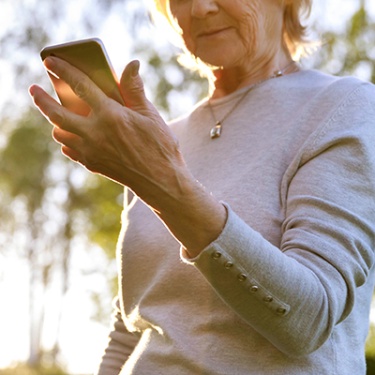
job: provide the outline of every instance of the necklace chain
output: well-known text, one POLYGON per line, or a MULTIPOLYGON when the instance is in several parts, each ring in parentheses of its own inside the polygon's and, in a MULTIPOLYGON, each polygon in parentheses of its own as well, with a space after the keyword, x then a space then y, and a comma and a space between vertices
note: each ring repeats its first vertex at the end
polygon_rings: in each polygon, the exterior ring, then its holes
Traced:
POLYGON ((287 69, 295 63, 295 61, 293 61, 287 65, 287 66, 280 70, 276 70, 271 76, 252 85, 248 87, 248 88, 234 105, 224 116, 221 120, 217 120, 210 100, 208 100, 208 106, 210 110, 213 119, 216 125, 210 130, 210 135, 211 139, 215 139, 220 137, 222 132, 222 127, 223 123, 237 108, 251 91, 265 82, 271 79, 276 78, 283 76, 287 69))

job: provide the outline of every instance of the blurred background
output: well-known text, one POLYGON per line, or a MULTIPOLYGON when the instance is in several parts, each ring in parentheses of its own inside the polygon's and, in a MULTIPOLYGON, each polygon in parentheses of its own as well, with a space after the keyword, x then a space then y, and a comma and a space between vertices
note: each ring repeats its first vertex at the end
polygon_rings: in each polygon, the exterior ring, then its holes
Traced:
MULTIPOLYGON (((0 375, 83 375, 93 373, 105 346, 111 311, 111 301, 117 290, 116 267, 114 258, 117 235, 120 228, 122 188, 114 183, 90 174, 79 166, 64 159, 57 145, 50 139, 51 128, 34 108, 28 95, 28 88, 34 81, 52 92, 52 88, 39 57, 39 52, 44 46, 84 38, 99 37, 103 40, 116 72, 120 75, 124 66, 132 59, 139 59, 148 96, 168 120, 181 114, 207 94, 207 85, 200 77, 181 68, 176 61, 179 50, 169 42, 164 27, 155 27, 149 17, 146 0, 0 0, 0 375)), ((375 0, 315 0, 311 19, 311 37, 322 42, 319 48, 301 62, 303 67, 320 69, 326 72, 339 75, 352 75, 375 82, 375 0)), ((375 374, 375 339, 371 327, 367 346, 368 374, 375 374)))

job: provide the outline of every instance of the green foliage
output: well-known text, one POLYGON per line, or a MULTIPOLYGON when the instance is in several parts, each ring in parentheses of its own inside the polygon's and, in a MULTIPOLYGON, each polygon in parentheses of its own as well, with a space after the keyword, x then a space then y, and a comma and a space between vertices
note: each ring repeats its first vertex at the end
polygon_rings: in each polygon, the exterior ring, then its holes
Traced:
MULTIPOLYGON (((41 364, 46 362, 45 357, 46 351, 41 341, 48 293, 53 293, 57 306, 70 288, 71 256, 77 241, 90 251, 95 241, 106 248, 108 256, 113 258, 115 244, 119 229, 121 207, 118 201, 123 189, 114 183, 98 177, 95 187, 90 183, 89 174, 81 167, 64 159, 51 136, 51 127, 37 110, 33 109, 26 90, 31 82, 46 83, 45 87, 50 87, 46 74, 40 62, 39 52, 46 44, 84 37, 96 30, 114 5, 121 1, 88 0, 92 7, 100 11, 82 13, 81 17, 71 18, 72 5, 76 14, 81 4, 63 0, 35 2, 4 0, 4 6, 9 3, 18 26, 5 30, 0 34, 1 54, 0 63, 11 67, 13 83, 5 88, 8 93, 6 102, 0 104, 0 198, 2 203, 0 207, 0 238, 5 245, 1 249, 1 253, 12 252, 29 265, 29 282, 24 289, 29 291, 29 309, 25 311, 25 318, 30 319, 30 357, 27 361, 35 367, 18 366, 7 373, 16 374, 64 374, 56 368, 41 368, 41 364)), ((54 338, 53 349, 49 363, 56 362, 59 351, 58 337, 54 338)))
POLYGON ((19 121, 17 125, 9 135, 7 144, 1 155, 0 174, 2 177, 0 185, 7 185, 8 191, 12 198, 22 195, 26 197, 31 210, 35 210, 36 206, 40 206, 44 194, 43 183, 44 177, 52 157, 50 129, 45 126, 41 126, 41 120, 39 115, 34 111, 30 111, 19 121))
POLYGON ((375 328, 372 324, 367 340, 366 347, 366 353, 367 371, 367 375, 375 375, 375 328))
POLYGON ((367 14, 365 8, 363 4, 361 4, 361 5, 357 12, 353 15, 350 24, 349 22, 348 35, 348 40, 353 41, 354 41, 359 37, 360 37, 363 32, 368 26, 368 19, 367 14))
POLYGON ((80 196, 80 202, 83 212, 89 223, 88 234, 90 239, 104 250, 110 258, 114 258, 117 240, 121 225, 120 215, 121 216, 123 197, 123 187, 101 176, 90 175, 87 178, 83 187, 85 193, 80 196))
POLYGON ((68 375, 68 373, 58 367, 54 366, 48 367, 50 366, 43 366, 31 367, 24 364, 20 364, 13 367, 5 369, 0 369, 0 375, 68 375))
POLYGON ((329 73, 339 75, 354 75, 370 81, 375 82, 375 46, 373 42, 375 39, 375 20, 371 19, 365 5, 365 1, 360 1, 359 6, 357 10, 348 21, 344 33, 338 34, 332 31, 328 30, 323 34, 323 46, 319 53, 319 57, 316 62, 318 66, 329 73))
POLYGON ((375 358, 375 326, 371 326, 370 329, 366 344, 366 352, 369 357, 375 358))
POLYGON ((367 364, 367 368, 366 375, 375 375, 375 357, 368 357, 366 358, 367 364))

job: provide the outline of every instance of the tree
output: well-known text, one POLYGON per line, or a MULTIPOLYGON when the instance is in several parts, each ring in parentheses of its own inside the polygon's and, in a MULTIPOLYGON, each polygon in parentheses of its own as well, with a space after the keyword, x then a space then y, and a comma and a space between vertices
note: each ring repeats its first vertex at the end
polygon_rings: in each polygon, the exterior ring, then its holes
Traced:
MULTIPOLYGON (((37 6, 32 2, 10 2, 14 8, 14 15, 19 19, 27 15, 20 27, 7 30, 0 39, 3 51, 14 71, 14 87, 22 88, 23 92, 17 91, 17 102, 13 101, 14 93, 3 105, 7 110, 2 111, 1 120, 4 144, 1 149, 0 180, 2 202, 10 202, 0 206, 3 220, 0 225, 4 246, 2 251, 17 251, 20 257, 29 264, 29 293, 30 345, 29 364, 35 367, 40 365, 46 357, 42 339, 48 292, 53 289, 54 299, 61 305, 69 286, 70 257, 75 238, 80 230, 88 232, 87 243, 91 237, 99 240, 101 231, 113 239, 113 232, 119 230, 119 220, 107 220, 106 224, 111 224, 111 234, 101 220, 95 226, 83 225, 87 222, 82 217, 93 212, 99 217, 98 211, 120 211, 121 207, 117 198, 122 192, 121 187, 103 179, 98 184, 95 178, 81 177, 77 183, 77 176, 84 175, 84 171, 76 165, 64 162, 56 146, 51 140, 50 127, 43 123, 39 113, 24 103, 27 96, 26 82, 33 80, 46 81, 42 69, 37 70, 34 66, 41 66, 37 52, 52 39, 50 32, 60 30, 72 3, 59 0, 52 3, 48 1, 39 1, 37 6), (98 194, 95 196, 87 194, 94 191, 98 194), (38 65, 29 64, 38 59, 38 65)), ((108 13, 116 1, 91 1, 92 6, 103 18, 103 9, 108 13)), ((84 18, 76 22, 85 24, 83 33, 89 32, 98 21, 98 17, 84 18)), ((56 338, 50 354, 53 363, 58 357, 59 350, 58 339, 58 327, 56 327, 56 338)), ((109 240, 108 252, 113 258, 114 244, 109 240)), ((66 38, 72 38, 67 31, 66 38)))
POLYGON ((346 75, 353 75, 369 81, 375 82, 375 59, 374 61, 375 51, 373 41, 375 37, 375 21, 371 18, 369 9, 370 5, 370 1, 360 0, 355 2, 359 5, 348 21, 343 32, 339 34, 335 31, 330 29, 328 25, 322 36, 323 43, 315 62, 316 66, 329 73, 341 76, 346 75))

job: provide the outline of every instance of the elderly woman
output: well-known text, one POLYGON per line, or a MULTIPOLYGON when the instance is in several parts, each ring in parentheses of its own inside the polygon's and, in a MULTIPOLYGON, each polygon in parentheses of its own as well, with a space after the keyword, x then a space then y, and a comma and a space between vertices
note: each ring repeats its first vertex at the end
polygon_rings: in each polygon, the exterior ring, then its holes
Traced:
POLYGON ((364 345, 369 325, 369 312, 374 283, 375 211, 375 91, 372 85, 353 78, 337 78, 314 71, 301 69, 291 58, 302 48, 305 37, 299 15, 311 5, 309 0, 160 0, 156 5, 181 36, 187 51, 210 72, 212 91, 206 99, 184 117, 167 126, 145 95, 136 60, 125 68, 120 84, 126 107, 105 96, 85 75, 62 60, 51 58, 45 60, 46 68, 65 80, 93 109, 88 117, 77 116, 61 106, 36 85, 29 88, 35 103, 54 126, 53 135, 67 157, 125 186, 127 192, 118 252, 119 270, 119 292, 110 339, 98 375, 131 374, 143 375, 252 374, 365 374, 364 345))

